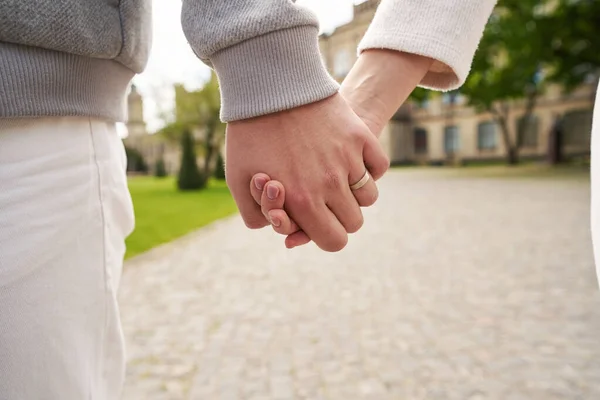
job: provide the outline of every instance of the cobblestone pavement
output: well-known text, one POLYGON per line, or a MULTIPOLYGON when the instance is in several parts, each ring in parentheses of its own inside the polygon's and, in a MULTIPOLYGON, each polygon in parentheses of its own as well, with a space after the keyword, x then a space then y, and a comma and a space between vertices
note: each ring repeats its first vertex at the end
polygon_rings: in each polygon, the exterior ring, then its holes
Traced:
POLYGON ((435 171, 392 171, 381 183, 381 199, 376 207, 365 211, 365 229, 352 237, 348 249, 338 254, 326 254, 313 247, 285 251, 282 239, 269 231, 246 231, 239 217, 231 218, 127 263, 122 280, 122 316, 128 347, 128 371, 124 400, 180 399, 249 400, 319 399, 338 400, 369 399, 511 400, 600 399, 600 297, 594 271, 589 232, 589 187, 588 182, 515 179, 444 179, 435 171))

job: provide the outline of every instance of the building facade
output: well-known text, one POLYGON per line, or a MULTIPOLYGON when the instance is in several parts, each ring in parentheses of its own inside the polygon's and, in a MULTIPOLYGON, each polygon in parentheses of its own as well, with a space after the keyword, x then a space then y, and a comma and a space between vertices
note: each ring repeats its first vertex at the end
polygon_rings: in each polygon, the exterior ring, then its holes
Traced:
POLYGON ((153 171, 157 161, 162 158, 164 162, 166 170, 168 174, 176 174, 179 168, 181 155, 179 147, 170 142, 158 135, 149 134, 144 121, 144 109, 143 98, 134 85, 132 85, 131 90, 128 96, 128 121, 126 125, 128 133, 127 137, 123 139, 125 146, 136 150, 141 154, 149 169, 150 174, 153 171))
MULTIPOLYGON (((419 104, 410 101, 401 107, 384 129, 381 136, 381 141, 393 164, 435 164, 464 162, 480 160, 503 159, 507 153, 501 132, 492 115, 478 112, 467 105, 466 99, 460 95, 446 93, 419 104)), ((548 156, 554 136, 550 133, 558 120, 562 121, 561 149, 564 156, 589 155, 592 112, 597 80, 591 80, 569 94, 564 93, 558 85, 551 86, 539 99, 527 129, 518 141, 520 157, 541 159, 548 156)), ((323 59, 331 73, 340 83, 350 70, 356 59, 356 50, 376 11, 380 0, 369 0, 354 6, 354 19, 329 34, 321 35, 319 43, 323 59)), ((516 144, 517 125, 523 122, 525 107, 523 100, 509 103, 508 123, 512 142, 516 144)))

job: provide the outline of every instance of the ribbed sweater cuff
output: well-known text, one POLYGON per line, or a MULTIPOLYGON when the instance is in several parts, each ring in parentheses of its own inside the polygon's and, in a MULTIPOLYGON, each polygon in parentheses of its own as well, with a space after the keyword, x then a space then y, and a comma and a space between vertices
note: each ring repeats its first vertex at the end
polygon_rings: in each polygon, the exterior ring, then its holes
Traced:
POLYGON ((126 121, 126 92, 135 73, 116 61, 82 56, 34 47, 24 46, 0 42, 0 118, 36 117, 43 116, 83 116, 104 118, 114 121, 126 121))
POLYGON ((359 52, 370 49, 391 49, 425 56, 435 60, 421 82, 420 86, 441 90, 452 90, 463 84, 469 73, 473 58, 488 18, 497 0, 382 0, 373 21, 359 46, 359 52))
POLYGON ((438 38, 425 36, 406 34, 396 34, 392 35, 382 34, 377 37, 377 40, 366 40, 362 42, 358 52, 370 49, 389 49, 423 56, 433 58, 434 61, 429 70, 420 82, 419 86, 429 89, 438 90, 451 90, 457 88, 463 84, 469 74, 470 66, 470 58, 468 58, 457 49, 447 43, 441 42, 438 38))
POLYGON ((254 117, 293 108, 318 101, 335 94, 340 87, 328 73, 321 58, 318 45, 318 29, 312 26, 301 26, 277 31, 245 41, 214 54, 210 60, 219 78, 222 100, 221 119, 226 122, 254 117))

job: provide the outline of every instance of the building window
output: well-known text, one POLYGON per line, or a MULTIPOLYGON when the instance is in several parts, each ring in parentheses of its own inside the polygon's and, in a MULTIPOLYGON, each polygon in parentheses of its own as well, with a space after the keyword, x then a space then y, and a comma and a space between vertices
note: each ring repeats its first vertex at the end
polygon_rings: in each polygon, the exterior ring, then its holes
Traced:
POLYGON ((415 154, 426 154, 428 150, 428 144, 427 131, 422 128, 415 128, 413 132, 414 146, 414 150, 415 154))
POLYGON ((447 92, 442 95, 442 103, 446 105, 454 105, 458 104, 459 96, 460 96, 459 91, 455 90, 453 91, 447 92))
POLYGON ((459 131, 457 126, 446 126, 444 129, 444 149, 447 154, 454 154, 458 152, 460 146, 459 137, 459 131))
POLYGON ((589 110, 576 110, 568 112, 564 115, 563 123, 564 135, 564 145, 581 146, 590 146, 590 139, 593 113, 591 109, 589 110))
POLYGON ((353 63, 351 53, 347 50, 343 49, 338 52, 335 57, 334 64, 334 75, 337 77, 345 77, 351 69, 353 63))
POLYGON ((495 149, 497 144, 496 137, 496 126, 495 122, 491 121, 487 121, 479 124, 478 127, 478 150, 491 150, 495 149))
POLYGON ((536 148, 538 144, 538 140, 539 118, 531 114, 528 118, 524 116, 518 119, 516 128, 518 136, 518 143, 519 147, 526 148, 536 148))

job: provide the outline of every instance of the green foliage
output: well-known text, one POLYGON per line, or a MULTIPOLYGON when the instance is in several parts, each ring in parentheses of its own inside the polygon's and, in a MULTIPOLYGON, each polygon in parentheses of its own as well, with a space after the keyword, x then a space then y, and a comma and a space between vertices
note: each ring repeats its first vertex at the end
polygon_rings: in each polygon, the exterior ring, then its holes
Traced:
POLYGON ((175 111, 176 120, 163 128, 159 133, 173 142, 181 139, 186 131, 198 132, 201 138, 195 143, 197 154, 204 156, 204 162, 201 171, 204 176, 210 176, 217 152, 223 142, 225 131, 225 125, 220 120, 220 95, 218 81, 214 73, 202 89, 195 91, 188 91, 181 85, 175 85, 176 104, 175 111))
POLYGON ((510 164, 518 161, 518 143, 514 143, 511 137, 520 137, 527 126, 521 124, 516 135, 509 134, 513 128, 507 124, 510 101, 525 98, 525 115, 531 115, 536 105, 537 98, 545 89, 548 83, 560 83, 570 90, 582 83, 590 73, 598 72, 600 65, 600 46, 596 43, 600 33, 600 2, 587 0, 500 0, 491 16, 473 61, 470 77, 461 89, 461 93, 467 96, 470 104, 478 110, 491 112, 500 126, 510 164))
POLYGON ((219 120, 220 106, 220 95, 218 81, 214 72, 209 80, 204 87, 196 91, 187 91, 184 86, 180 84, 175 85, 175 121, 168 124, 158 132, 171 141, 180 141, 183 135, 186 130, 201 130, 208 125, 214 125, 216 131, 224 135, 224 124, 219 120))
POLYGON ((435 92, 420 87, 416 87, 410 95, 409 99, 415 102, 415 103, 422 104, 426 101, 430 99, 435 93, 435 92))
POLYGON ((156 162, 154 172, 156 177, 162 178, 167 176, 168 175, 166 169, 164 161, 162 157, 160 157, 156 162))
POLYGON ((191 128, 189 124, 185 124, 179 121, 175 121, 168 124, 161 128, 157 133, 168 140, 169 142, 174 143, 180 143, 185 131, 191 128))
POLYGON ((144 159, 143 155, 137 149, 125 146, 126 155, 127 159, 127 172, 148 173, 148 168, 147 164, 144 159))
POLYGON ((207 177, 200 173, 196 161, 196 157, 192 135, 189 131, 185 131, 183 135, 181 143, 182 145, 182 159, 177 183, 179 190, 196 190, 204 188, 207 182, 207 177))
POLYGON ((467 95, 470 103, 478 109, 488 111, 492 110, 495 102, 521 98, 525 97, 527 93, 538 89, 536 79, 545 62, 549 57, 549 52, 542 33, 545 29, 545 16, 538 11, 538 6, 543 5, 544 1, 536 0, 501 0, 498 4, 488 23, 473 61, 471 74, 468 80, 461 90, 463 94, 467 95))
POLYGON ((600 65, 600 44, 597 40, 600 36, 600 0, 559 0, 553 12, 547 16, 546 26, 546 33, 551 35, 545 43, 549 43, 551 60, 551 69, 548 76, 548 80, 561 83, 569 90, 575 87, 585 80, 588 75, 598 73, 600 65))
POLYGON ((221 152, 218 152, 214 176, 217 180, 224 180, 226 179, 225 172, 225 167, 224 160, 222 156, 221 152))
POLYGON ((600 45, 597 38, 600 37, 600 2, 592 0, 500 0, 488 23, 472 65, 472 72, 462 92, 469 96, 471 104, 486 110, 492 109, 494 102, 526 97, 533 92, 541 92, 547 83, 554 82, 572 88, 582 83, 590 73, 598 73, 600 65, 600 45))
POLYGON ((216 75, 213 73, 210 80, 200 90, 194 91, 188 91, 181 85, 175 85, 175 114, 176 120, 179 124, 197 126, 207 123, 209 120, 218 119, 220 108, 220 92, 216 75))

